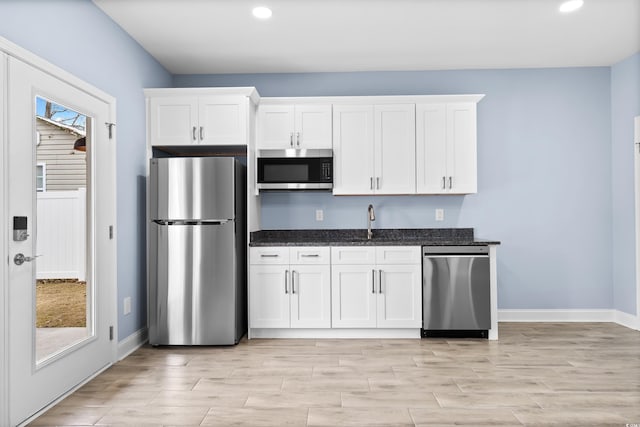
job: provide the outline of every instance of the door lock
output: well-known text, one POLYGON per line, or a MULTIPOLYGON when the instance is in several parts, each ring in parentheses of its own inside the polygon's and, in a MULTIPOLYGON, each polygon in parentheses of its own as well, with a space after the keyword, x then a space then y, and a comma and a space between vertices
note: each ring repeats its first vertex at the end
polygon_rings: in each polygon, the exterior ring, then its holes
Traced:
POLYGON ((23 264, 25 262, 31 262, 41 255, 32 256, 26 256, 21 253, 19 253, 15 255, 14 259, 14 263, 19 266, 23 264))

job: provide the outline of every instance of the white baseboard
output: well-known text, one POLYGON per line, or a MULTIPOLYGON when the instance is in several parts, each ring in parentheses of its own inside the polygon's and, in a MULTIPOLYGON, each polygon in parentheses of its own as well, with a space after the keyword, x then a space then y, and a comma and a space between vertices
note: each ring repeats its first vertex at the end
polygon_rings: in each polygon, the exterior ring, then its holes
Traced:
POLYGON ((148 330, 145 326, 122 340, 118 342, 118 351, 117 360, 119 361, 123 359, 132 353, 146 343, 148 339, 148 330))
POLYGON ((636 316, 618 310, 614 310, 614 316, 615 322, 623 326, 636 330, 640 330, 640 318, 636 316))
POLYGON ((499 322, 613 322, 632 329, 639 330, 639 322, 636 316, 616 310, 610 309, 549 309, 500 309, 498 312, 498 318, 499 322))

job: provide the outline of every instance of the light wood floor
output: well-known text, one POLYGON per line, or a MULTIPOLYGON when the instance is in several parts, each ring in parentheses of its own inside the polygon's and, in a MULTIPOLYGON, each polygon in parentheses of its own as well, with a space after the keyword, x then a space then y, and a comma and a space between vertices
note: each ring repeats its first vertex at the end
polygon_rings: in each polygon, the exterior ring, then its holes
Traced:
POLYGON ((234 347, 186 348, 182 347, 160 348, 144 347, 115 365, 35 421, 32 425, 150 425, 337 426, 502 425, 623 426, 627 423, 640 423, 640 333, 612 323, 500 323, 500 341, 456 339, 392 340, 246 340, 234 347))

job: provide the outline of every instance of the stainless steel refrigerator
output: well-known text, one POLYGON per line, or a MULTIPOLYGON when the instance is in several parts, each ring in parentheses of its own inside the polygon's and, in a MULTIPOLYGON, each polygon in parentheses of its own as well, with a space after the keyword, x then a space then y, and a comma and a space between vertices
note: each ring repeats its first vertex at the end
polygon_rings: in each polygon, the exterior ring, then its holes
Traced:
POLYGON ((153 345, 235 345, 246 331, 246 217, 245 212, 246 190, 246 168, 240 161, 231 157, 201 157, 175 158, 154 158, 150 160, 150 212, 148 272, 149 280, 149 341, 153 345))

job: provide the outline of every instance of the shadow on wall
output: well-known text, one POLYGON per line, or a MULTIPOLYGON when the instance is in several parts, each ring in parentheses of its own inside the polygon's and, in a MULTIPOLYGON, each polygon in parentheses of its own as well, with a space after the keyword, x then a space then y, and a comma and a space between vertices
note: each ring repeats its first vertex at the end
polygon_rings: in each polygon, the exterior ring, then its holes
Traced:
POLYGON ((136 209, 138 213, 137 218, 138 222, 137 229, 137 259, 143 260, 143 265, 138 270, 138 282, 144 285, 138 287, 139 292, 137 296, 140 308, 138 312, 139 321, 146 325, 147 317, 147 296, 146 292, 147 274, 146 264, 147 254, 147 216, 146 205, 147 195, 146 197, 147 183, 146 176, 138 175, 136 180, 137 188, 137 198, 138 204, 136 209))

